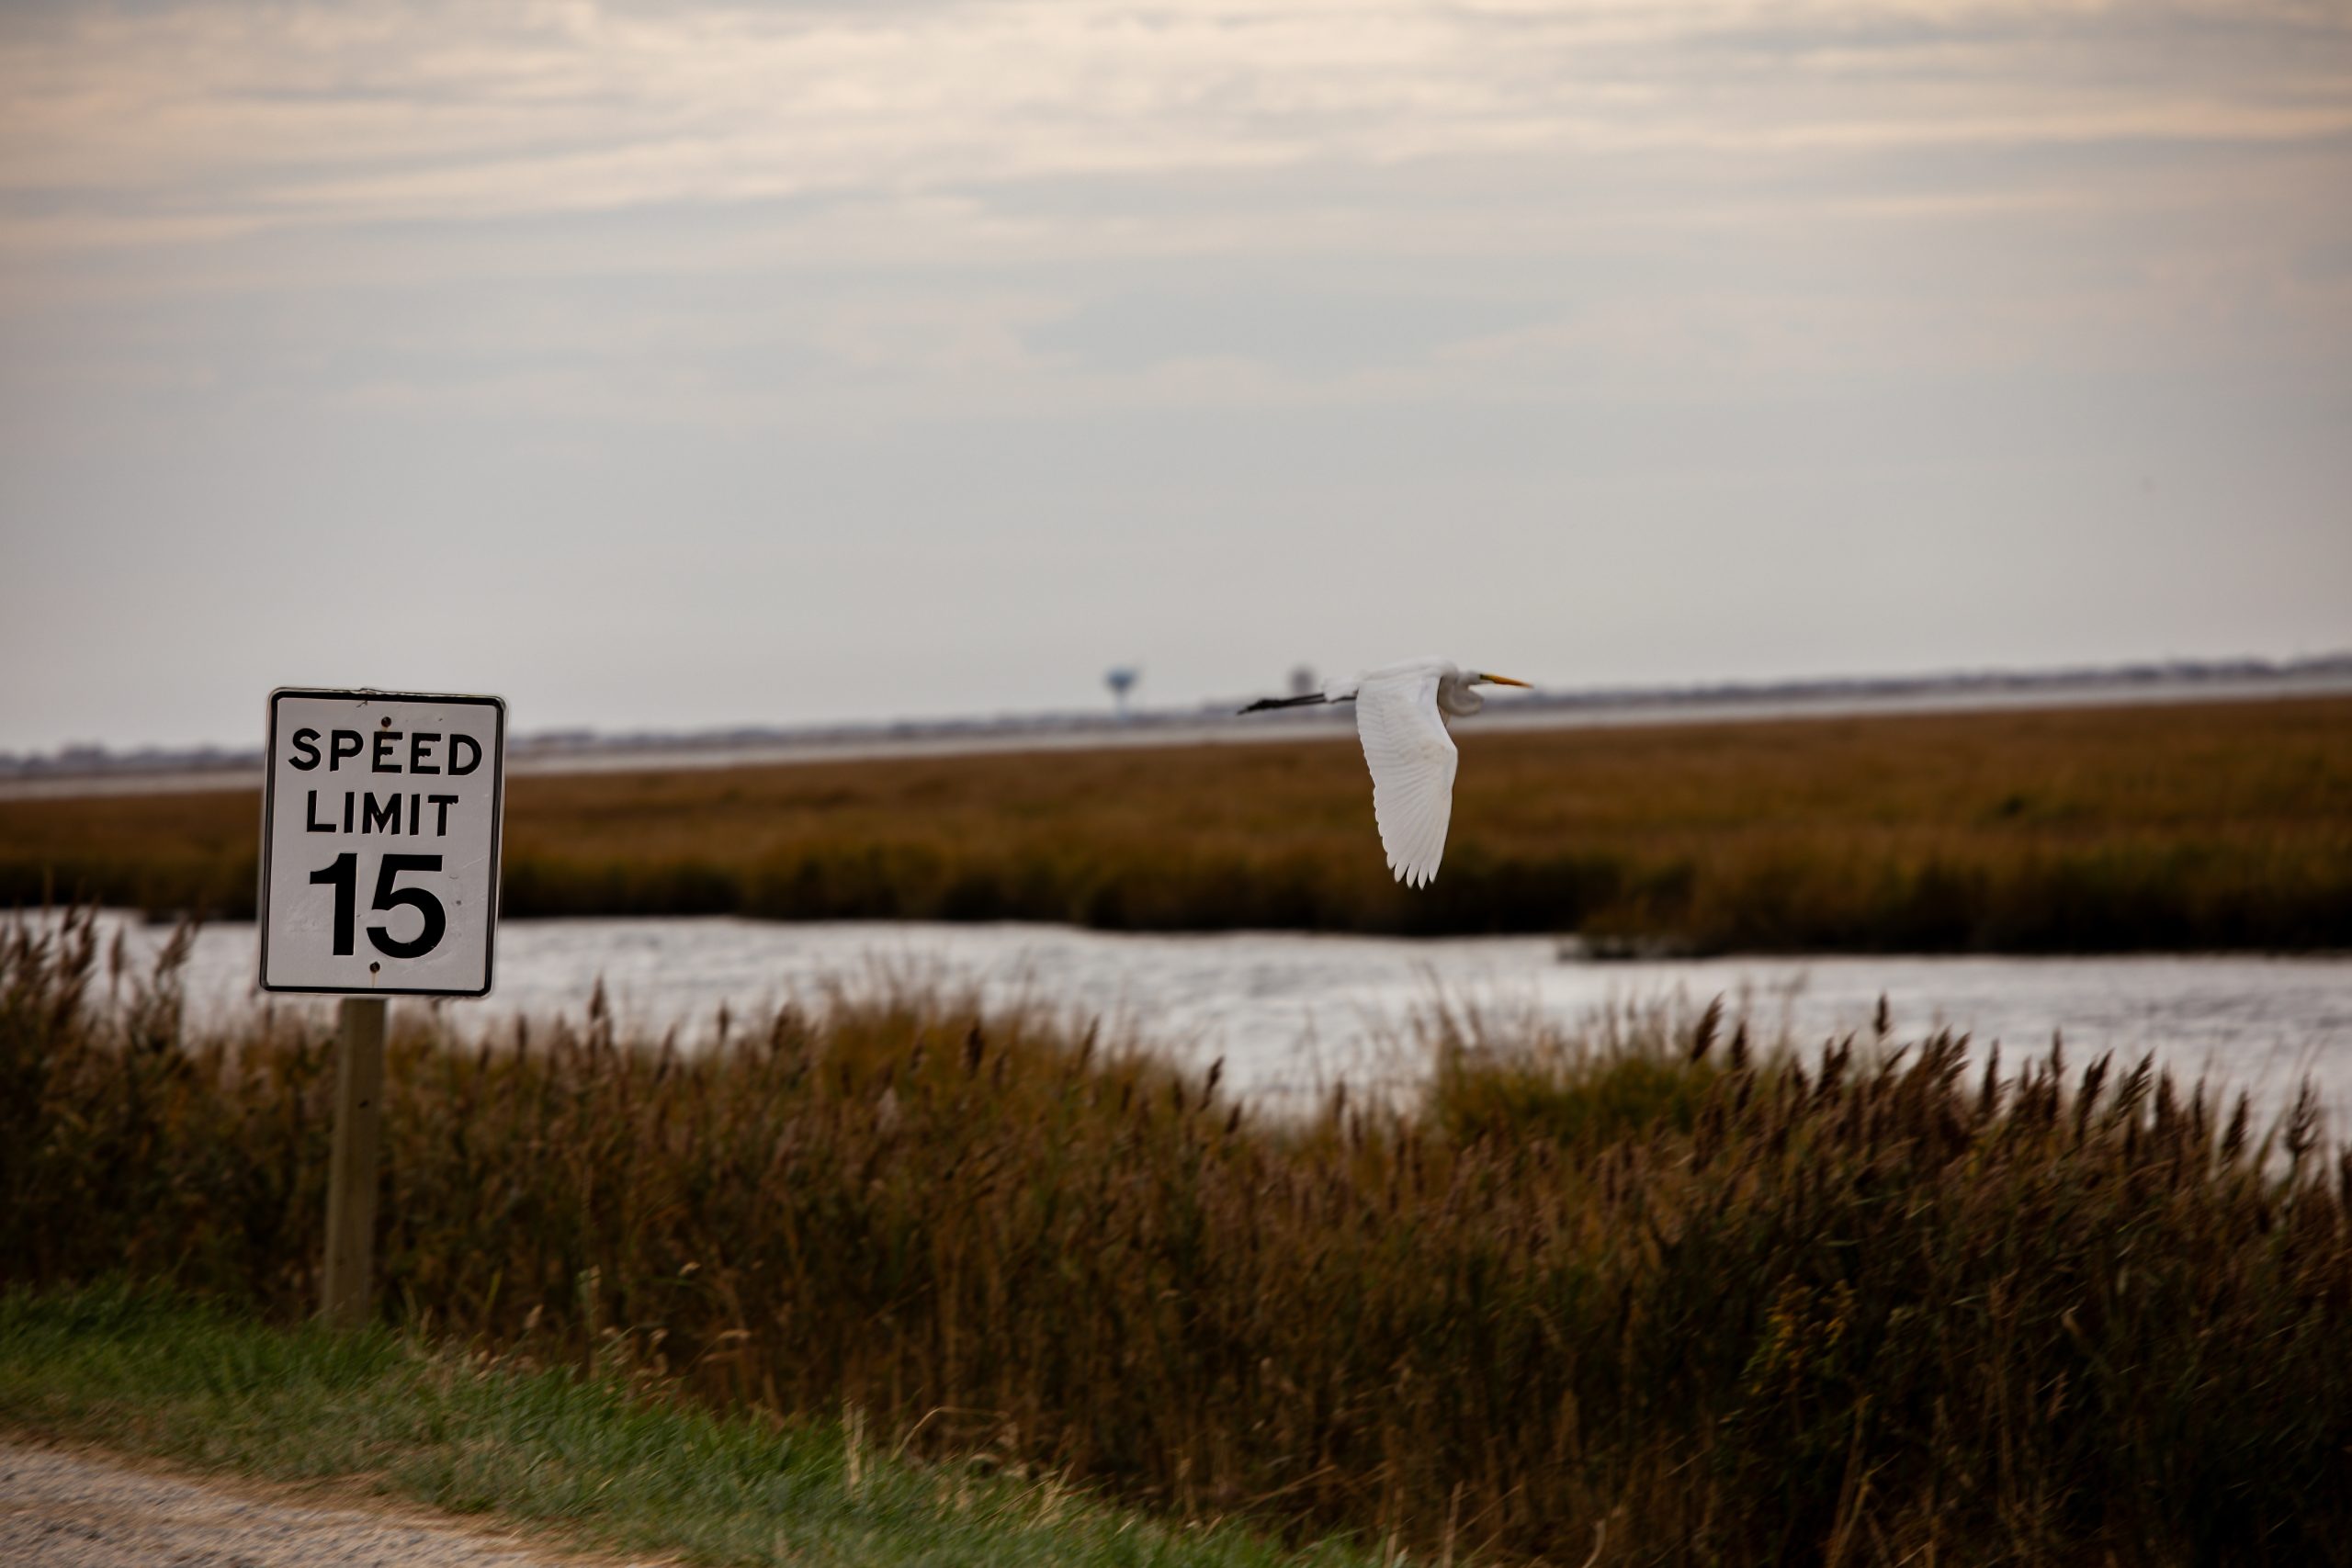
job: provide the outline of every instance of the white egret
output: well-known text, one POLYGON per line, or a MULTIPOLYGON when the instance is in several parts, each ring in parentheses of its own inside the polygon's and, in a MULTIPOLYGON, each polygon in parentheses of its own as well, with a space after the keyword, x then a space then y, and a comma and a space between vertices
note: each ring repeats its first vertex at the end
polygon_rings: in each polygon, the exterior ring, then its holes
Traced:
POLYGON ((1472 687, 1483 683, 1527 687, 1530 682, 1487 672, 1467 671, 1442 659, 1419 659, 1382 667, 1353 678, 1328 682, 1321 691, 1284 699, 1261 699, 1240 712, 1350 701, 1356 703, 1359 733, 1373 781, 1375 818, 1388 864, 1397 880, 1416 887, 1427 885, 1438 871, 1448 829, 1458 752, 1446 728, 1446 718, 1477 714, 1485 701, 1472 687))

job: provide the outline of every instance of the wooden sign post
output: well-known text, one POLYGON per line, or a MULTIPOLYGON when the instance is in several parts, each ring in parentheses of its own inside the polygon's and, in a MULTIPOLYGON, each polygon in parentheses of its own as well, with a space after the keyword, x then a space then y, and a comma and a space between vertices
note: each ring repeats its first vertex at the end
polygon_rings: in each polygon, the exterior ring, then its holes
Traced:
POLYGON ((498 890, 505 707, 496 697, 288 689, 271 694, 261 862, 260 984, 262 990, 341 995, 335 1103, 321 1295, 321 1316, 339 1328, 362 1325, 372 1313, 372 1260, 389 996, 481 997, 491 990, 498 890))
POLYGON ((334 1122, 327 1203, 326 1247, 320 1313, 331 1327, 355 1328, 366 1321, 372 1303, 371 1267, 379 1147, 387 1002, 379 997, 345 997, 340 1004, 334 1122))

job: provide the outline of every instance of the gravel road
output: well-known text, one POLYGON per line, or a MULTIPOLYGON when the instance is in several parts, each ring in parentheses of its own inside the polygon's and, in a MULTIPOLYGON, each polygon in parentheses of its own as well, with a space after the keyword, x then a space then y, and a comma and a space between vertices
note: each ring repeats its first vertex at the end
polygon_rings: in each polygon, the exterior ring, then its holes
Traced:
POLYGON ((599 1561, 554 1551, 416 1512, 290 1501, 261 1488, 162 1474, 102 1456, 0 1440, 0 1562, 19 1568, 573 1568, 599 1561))

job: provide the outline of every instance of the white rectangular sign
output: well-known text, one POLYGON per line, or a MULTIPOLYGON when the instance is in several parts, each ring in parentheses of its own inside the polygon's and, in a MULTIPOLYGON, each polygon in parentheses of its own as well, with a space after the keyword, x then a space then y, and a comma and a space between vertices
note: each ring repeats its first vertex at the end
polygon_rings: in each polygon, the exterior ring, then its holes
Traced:
POLYGON ((481 996, 491 990, 499 882, 505 707, 498 697, 283 688, 271 694, 260 892, 260 987, 266 991, 481 996))

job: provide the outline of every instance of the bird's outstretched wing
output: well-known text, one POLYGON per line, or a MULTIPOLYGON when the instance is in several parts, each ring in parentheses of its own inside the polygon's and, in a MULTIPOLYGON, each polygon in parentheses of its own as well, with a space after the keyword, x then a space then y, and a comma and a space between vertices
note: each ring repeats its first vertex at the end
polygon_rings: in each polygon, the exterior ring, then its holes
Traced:
POLYGON ((1356 696, 1360 736, 1373 779, 1375 815, 1387 862, 1396 877, 1409 886, 1424 886, 1435 875, 1444 848, 1458 755, 1437 707, 1440 673, 1417 671, 1366 679, 1356 696))

